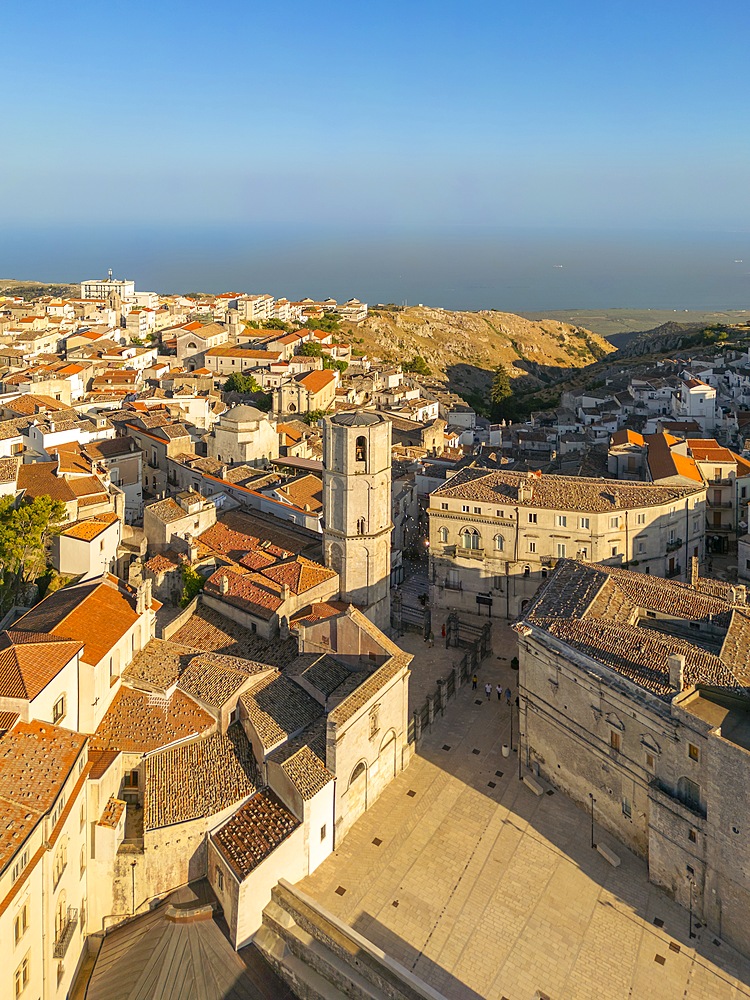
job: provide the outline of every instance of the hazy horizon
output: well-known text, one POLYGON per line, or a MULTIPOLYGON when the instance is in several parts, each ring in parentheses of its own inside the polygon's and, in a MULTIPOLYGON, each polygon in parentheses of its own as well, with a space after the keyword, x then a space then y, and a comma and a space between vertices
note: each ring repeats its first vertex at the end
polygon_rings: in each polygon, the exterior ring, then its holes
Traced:
POLYGON ((117 276, 135 279, 137 289, 162 292, 269 292, 276 296, 346 299, 355 296, 366 302, 421 303, 449 309, 494 309, 511 312, 602 308, 720 310, 746 309, 750 301, 750 232, 617 232, 460 226, 442 227, 382 227, 368 231, 326 227, 139 227, 78 227, 72 232, 65 227, 4 229, 7 237, 0 242, 0 278, 72 283, 105 275, 110 266, 117 276))

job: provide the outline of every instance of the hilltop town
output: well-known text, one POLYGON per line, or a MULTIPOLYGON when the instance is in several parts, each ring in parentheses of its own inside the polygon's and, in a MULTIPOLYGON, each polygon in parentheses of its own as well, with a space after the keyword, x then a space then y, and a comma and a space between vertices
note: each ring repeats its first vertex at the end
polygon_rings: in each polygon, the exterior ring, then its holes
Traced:
MULTIPOLYGON (((367 872, 338 868, 368 817, 416 793, 421 758, 450 752, 460 737, 439 724, 503 706, 503 722, 488 728, 488 747, 502 755, 481 773, 483 789, 528 797, 520 811, 543 808, 555 790, 590 814, 598 865, 638 871, 727 954, 749 956, 750 852, 743 830, 750 782, 750 606, 750 350, 719 339, 690 352, 621 367, 602 337, 550 319, 536 325, 503 313, 439 315, 440 311, 233 293, 201 297, 144 292, 110 275, 32 297, 13 287, 0 297, 0 947, 5 959, 0 996, 58 998, 86 988, 89 1000, 150 996, 434 997, 453 993, 417 955, 407 970, 395 930, 355 927, 347 884, 368 885, 367 872), (498 415, 517 381, 530 392, 603 357, 611 367, 599 385, 564 386, 554 404, 513 420, 498 415), (492 380, 507 374, 509 385, 491 399, 492 380)), ((446 901, 412 901, 414 910, 399 932, 411 948, 424 921, 446 901)), ((472 728, 470 758, 486 753, 472 728)))

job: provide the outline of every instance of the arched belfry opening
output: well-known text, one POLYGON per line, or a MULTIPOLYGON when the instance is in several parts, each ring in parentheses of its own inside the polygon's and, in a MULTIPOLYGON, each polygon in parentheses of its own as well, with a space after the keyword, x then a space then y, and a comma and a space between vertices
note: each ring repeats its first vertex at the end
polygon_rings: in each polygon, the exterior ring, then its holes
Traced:
POLYGON ((365 436, 357 436, 355 444, 355 461, 365 463, 367 460, 367 441, 365 436))

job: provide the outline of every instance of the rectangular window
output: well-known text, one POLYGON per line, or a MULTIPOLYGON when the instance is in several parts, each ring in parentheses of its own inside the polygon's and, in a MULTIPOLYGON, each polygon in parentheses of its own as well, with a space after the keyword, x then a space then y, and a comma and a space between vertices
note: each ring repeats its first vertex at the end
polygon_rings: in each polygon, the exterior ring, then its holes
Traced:
POLYGON ((223 891, 224 887, 224 874, 221 868, 217 866, 216 871, 217 885, 219 890, 223 891))
POLYGON ((14 942, 17 945, 27 930, 28 924, 28 902, 26 902, 17 915, 14 922, 14 942))
POLYGON ((586 530, 590 529, 590 518, 586 517, 581 517, 579 521, 579 525, 581 529, 586 530))
POLYGON ((610 730, 610 747, 615 751, 619 752, 621 748, 621 737, 620 733, 614 730, 610 730))
POLYGON ((646 768, 652 771, 655 769, 655 759, 654 755, 650 753, 646 753, 646 768))
POLYGON ((579 555, 580 559, 584 560, 588 559, 588 546, 583 546, 579 551, 579 555))
POLYGON ((622 800, 622 813, 626 818, 630 819, 632 815, 632 811, 630 799, 624 796, 622 800))
POLYGON ((469 505, 462 505, 462 512, 467 513, 471 510, 470 509, 469 505))
POLYGON ((536 542, 531 540, 528 543, 528 549, 529 553, 536 553, 536 542))
POLYGON ((482 509, 478 506, 474 506, 473 511, 476 514, 480 514, 482 513, 482 509))
POLYGON ((567 516, 558 514, 556 517, 556 527, 567 527, 567 516))
POLYGON ((645 513, 638 513, 636 516, 636 523, 641 525, 646 523, 646 517, 645 513))
POLYGON ((62 695, 55 703, 53 707, 53 723, 57 724, 65 717, 65 695, 62 695))
POLYGON ((325 840, 326 839, 326 835, 327 829, 326 824, 321 825, 320 834, 320 838, 321 842, 325 840))
POLYGON ((442 504, 441 502, 441 509, 444 510, 448 510, 449 506, 448 503, 443 502, 442 504))
POLYGON ((493 588, 496 590, 502 590, 502 586, 503 578, 501 575, 495 575, 493 578, 493 588))
POLYGON ((139 772, 137 768, 124 773, 124 788, 139 789, 139 772))
POLYGON ((536 524, 537 522, 537 513, 535 512, 529 512, 528 515, 528 523, 536 524))
POLYGON ((20 997, 28 984, 30 976, 29 969, 29 957, 27 956, 16 970, 15 975, 15 998, 20 997))
POLYGON ((619 516, 612 516, 609 520, 609 524, 610 528, 619 528, 619 516))
POLYGON ((697 843, 697 831, 694 829, 690 829, 688 833, 688 838, 691 843, 697 843))
POLYGON ((699 747, 689 742, 688 747, 688 752, 690 760, 699 761, 699 747))
POLYGON ((642 540, 637 543, 637 549, 638 553, 644 553, 645 551, 645 544, 642 540))
POLYGON ((85 800, 81 802, 80 810, 79 825, 79 829, 83 829, 85 822, 85 800))
MULTIPOLYGON (((28 849, 25 849, 18 858, 14 864, 12 870, 12 882, 14 882, 18 879, 28 863, 28 849)), ((52 824, 54 827, 54 819, 52 824)))
POLYGON ((566 547, 565 543, 557 543, 557 558, 566 558, 566 547))
POLYGON ((504 511, 502 510, 497 510, 497 517, 502 518, 506 517, 505 516, 504 511))
POLYGON ((618 549, 617 545, 615 545, 611 547, 611 556, 613 557, 617 557, 618 553, 618 549))

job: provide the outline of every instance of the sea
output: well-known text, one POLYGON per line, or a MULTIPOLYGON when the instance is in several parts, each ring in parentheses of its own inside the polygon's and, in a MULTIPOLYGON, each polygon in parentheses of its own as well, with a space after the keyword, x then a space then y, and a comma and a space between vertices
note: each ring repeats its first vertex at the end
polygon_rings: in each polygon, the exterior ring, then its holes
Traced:
POLYGON ((746 309, 750 304, 750 232, 545 229, 508 229, 481 226, 417 227, 330 224, 325 226, 261 225, 239 223, 218 225, 174 224, 0 227, 0 277, 67 283, 104 276, 111 267, 116 277, 134 279, 138 290, 217 293, 227 291, 266 292, 291 299, 333 297, 340 301, 353 297, 369 303, 422 304, 453 310, 494 309, 511 312, 586 309, 629 309, 722 310, 746 309))

